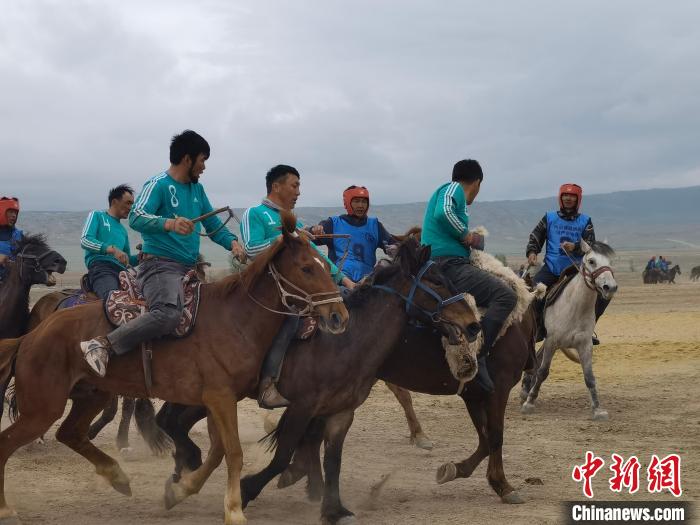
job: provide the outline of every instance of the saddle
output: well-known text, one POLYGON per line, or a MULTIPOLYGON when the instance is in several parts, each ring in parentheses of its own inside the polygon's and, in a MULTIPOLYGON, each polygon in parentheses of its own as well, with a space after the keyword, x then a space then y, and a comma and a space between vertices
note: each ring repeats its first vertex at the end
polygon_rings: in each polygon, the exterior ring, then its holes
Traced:
MULTIPOLYGON (((106 317, 114 326, 120 326, 137 318, 147 311, 146 301, 136 281, 136 272, 132 268, 119 273, 119 281, 120 289, 111 292, 104 305, 106 317)), ((184 294, 183 312, 178 326, 172 335, 179 338, 187 336, 192 330, 195 324, 199 304, 201 283, 197 278, 195 270, 190 270, 182 279, 184 294)))
POLYGON ((57 310, 74 307, 98 300, 98 298, 92 291, 89 285, 88 276, 89 275, 85 274, 81 277, 79 289, 64 289, 59 291, 60 294, 64 296, 59 302, 56 307, 57 310))
POLYGON ((578 273, 578 269, 574 265, 570 265, 562 271, 558 281, 552 286, 548 288, 545 298, 545 309, 554 303, 568 284, 569 284, 578 273))
MULTIPOLYGON (((136 280, 136 271, 132 268, 119 273, 119 279, 120 289, 111 292, 104 304, 104 308, 107 319, 115 326, 120 326, 139 317, 147 311, 147 304, 139 287, 136 280)), ((198 279, 195 270, 190 270, 182 279, 184 294, 183 312, 179 323, 172 335, 181 338, 187 336, 192 330, 195 324, 199 304, 201 283, 198 279)), ((151 363, 152 355, 152 342, 148 341, 141 345, 145 385, 148 398, 152 397, 152 367, 151 363)))

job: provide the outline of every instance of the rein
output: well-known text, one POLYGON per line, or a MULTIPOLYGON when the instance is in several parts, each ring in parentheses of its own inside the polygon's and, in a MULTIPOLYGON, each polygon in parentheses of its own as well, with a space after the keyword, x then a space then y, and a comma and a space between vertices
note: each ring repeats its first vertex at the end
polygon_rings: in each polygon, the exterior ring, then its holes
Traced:
POLYGON ((228 206, 225 206, 202 215, 191 220, 193 223, 197 223, 224 212, 228 212, 228 216, 224 222, 215 230, 213 232, 197 233, 202 237, 211 237, 217 233, 224 228, 231 219, 235 218, 240 225, 240 220, 236 216, 232 209, 228 206))
POLYGON ((28 246, 29 245, 25 245, 20 252, 16 255, 15 259, 19 264, 19 275, 21 280, 24 281, 24 277, 23 272, 25 266, 24 262, 25 260, 34 261, 32 269, 35 273, 39 273, 42 268, 41 263, 43 259, 51 255, 55 251, 50 249, 38 255, 24 253, 28 246))
POLYGON ((612 268, 608 266, 602 266, 592 272, 588 269, 582 261, 580 265, 572 258, 569 252, 565 251, 568 257, 579 273, 582 277, 587 288, 592 290, 599 294, 601 293, 595 285, 595 279, 608 270, 614 277, 614 273, 612 268))
POLYGON ((274 309, 263 304, 255 298, 248 291, 248 296, 252 300, 259 306, 270 312, 282 315, 301 317, 309 317, 314 315, 318 306, 343 302, 340 291, 326 292, 322 292, 310 294, 290 281, 277 270, 273 262, 269 262, 268 271, 277 286, 283 304, 289 311, 283 311, 274 309), (290 299, 305 304, 304 308, 300 310, 294 305, 289 304, 290 299), (291 289, 293 292, 286 291, 285 286, 291 289))
POLYGON ((410 315, 411 308, 414 308, 428 317, 433 322, 437 322, 442 319, 441 314, 442 309, 447 306, 465 299, 464 294, 458 294, 446 299, 444 299, 434 290, 422 282, 423 277, 430 267, 436 263, 432 260, 428 260, 419 271, 415 277, 412 277, 413 281, 408 296, 405 296, 393 288, 383 285, 372 285, 372 288, 380 289, 398 296, 403 299, 406 304, 406 313, 410 315), (414 302, 414 297, 415 293, 419 288, 435 299, 437 303, 435 310, 429 311, 421 307, 414 302))

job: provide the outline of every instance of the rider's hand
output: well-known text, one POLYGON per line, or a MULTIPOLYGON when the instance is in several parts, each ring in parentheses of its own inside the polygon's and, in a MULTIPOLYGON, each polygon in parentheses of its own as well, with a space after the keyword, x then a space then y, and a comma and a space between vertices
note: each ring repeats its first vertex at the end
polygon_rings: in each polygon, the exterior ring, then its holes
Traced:
POLYGON ((484 236, 478 233, 474 232, 469 232, 463 241, 466 247, 473 248, 479 250, 483 250, 485 242, 484 241, 484 236))
POLYGON ((319 225, 315 225, 310 228, 310 232, 314 235, 320 235, 324 234, 324 230, 323 226, 319 225))
POLYGON ((113 246, 111 246, 107 249, 107 253, 111 253, 123 266, 129 266, 129 256, 124 252, 113 246))
POLYGON ((165 230, 174 232, 180 235, 187 235, 191 234, 194 230, 194 223, 190 220, 186 218, 182 217, 178 217, 174 219, 167 219, 165 223, 165 230))
POLYGON ((231 251, 234 258, 236 258, 239 262, 243 263, 246 261, 247 255, 242 245, 237 241, 232 241, 231 247, 231 251))
POLYGON ((531 252, 528 256, 528 264, 532 266, 534 266, 537 262, 537 254, 533 252, 531 252))
POLYGON ((351 290, 355 288, 356 284, 352 280, 345 276, 341 282, 341 285, 351 290))
POLYGON ((565 242, 561 243, 561 248, 566 252, 572 252, 575 248, 575 243, 567 241, 568 242, 565 242))

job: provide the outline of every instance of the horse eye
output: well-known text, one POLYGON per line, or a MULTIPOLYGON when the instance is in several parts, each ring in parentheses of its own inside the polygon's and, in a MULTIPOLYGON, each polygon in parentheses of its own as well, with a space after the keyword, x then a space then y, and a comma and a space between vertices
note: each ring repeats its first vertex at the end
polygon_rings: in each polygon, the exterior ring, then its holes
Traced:
POLYGON ((303 273, 310 274, 311 274, 313 269, 312 266, 308 265, 301 268, 303 273))
POLYGON ((596 260, 594 259, 589 259, 589 264, 590 262, 591 266, 596 266, 596 260))

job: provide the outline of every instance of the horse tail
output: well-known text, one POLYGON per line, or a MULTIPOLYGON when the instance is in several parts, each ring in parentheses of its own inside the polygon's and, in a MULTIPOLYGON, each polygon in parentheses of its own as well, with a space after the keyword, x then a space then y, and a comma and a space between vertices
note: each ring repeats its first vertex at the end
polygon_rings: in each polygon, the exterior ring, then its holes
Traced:
POLYGON ((574 349, 570 348, 561 348, 561 350, 567 358, 574 362, 575 362, 580 364, 580 360, 578 354, 574 349))
POLYGON ((267 452, 273 452, 276 450, 281 433, 283 432, 288 420, 288 410, 285 410, 277 424, 277 426, 258 441, 258 443, 265 445, 267 452))
POLYGON ((155 411, 151 400, 147 398, 140 398, 135 400, 134 411, 134 415, 139 432, 151 450, 156 455, 163 455, 173 447, 173 443, 171 439, 157 424, 155 418, 155 411))

